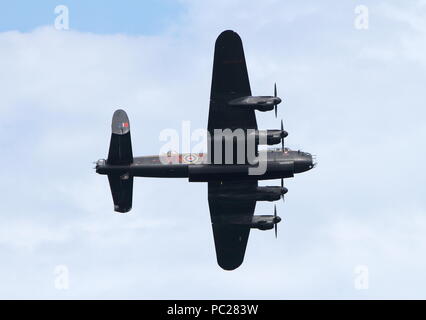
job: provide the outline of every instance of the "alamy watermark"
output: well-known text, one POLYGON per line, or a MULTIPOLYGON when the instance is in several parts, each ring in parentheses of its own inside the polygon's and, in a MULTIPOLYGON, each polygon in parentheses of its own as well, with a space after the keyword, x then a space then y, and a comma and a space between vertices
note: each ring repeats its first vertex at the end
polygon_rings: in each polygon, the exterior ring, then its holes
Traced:
POLYGON ((69 9, 67 6, 63 5, 59 5, 55 7, 54 12, 56 16, 54 23, 54 25, 55 29, 60 30, 69 30, 69 9))
POLYGON ((202 129, 198 129, 191 132, 190 121, 182 121, 181 135, 176 129, 165 129, 160 132, 159 140, 166 143, 159 149, 160 161, 164 164, 179 163, 178 151, 185 151, 191 154, 203 156, 202 162, 206 164, 249 164, 249 175, 261 175, 265 173, 267 168, 267 152, 259 151, 257 145, 267 145, 267 136, 254 129, 214 129, 212 133, 207 130, 202 129), (204 153, 206 146, 209 152, 206 154, 204 153), (214 152, 210 152, 213 148, 214 152))
POLYGON ((369 8, 365 5, 359 5, 355 7, 355 14, 354 27, 358 30, 368 30, 369 26, 369 8))
POLYGON ((354 288, 357 290, 365 290, 369 289, 369 270, 368 266, 364 265, 357 265, 354 269, 354 275, 355 273, 354 282, 354 288))
POLYGON ((65 265, 57 265, 54 269, 54 285, 55 289, 60 290, 68 290, 69 288, 70 283, 69 276, 69 270, 67 266, 65 265))

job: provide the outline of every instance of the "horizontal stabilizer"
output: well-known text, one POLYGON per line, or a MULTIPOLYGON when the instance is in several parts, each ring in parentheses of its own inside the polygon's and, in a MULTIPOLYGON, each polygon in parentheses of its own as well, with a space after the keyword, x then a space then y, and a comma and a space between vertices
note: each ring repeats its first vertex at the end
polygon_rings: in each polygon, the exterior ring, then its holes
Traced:
MULTIPOLYGON (((118 110, 113 114, 111 139, 107 163, 109 165, 119 165, 124 166, 133 164, 133 157, 130 132, 130 123, 127 115, 124 110, 118 110)), ((122 213, 130 211, 132 207, 133 179, 135 178, 128 173, 124 171, 120 173, 109 174, 108 177, 114 204, 114 210, 122 213)))
POLYGON ((127 165, 133 163, 133 157, 131 141, 130 130, 130 123, 127 115, 124 110, 116 110, 113 116, 112 123, 112 132, 110 145, 107 163, 111 165, 127 165))
POLYGON ((114 211, 124 213, 130 211, 132 207, 133 179, 133 177, 126 173, 121 175, 116 174, 112 174, 108 175, 109 182, 113 199, 114 205, 114 211))

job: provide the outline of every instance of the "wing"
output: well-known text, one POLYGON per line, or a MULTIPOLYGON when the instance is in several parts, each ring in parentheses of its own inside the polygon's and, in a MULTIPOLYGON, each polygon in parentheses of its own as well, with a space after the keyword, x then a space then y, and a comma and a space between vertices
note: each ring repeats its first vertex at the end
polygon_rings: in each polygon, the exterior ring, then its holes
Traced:
MULTIPOLYGON (((238 129, 243 129, 246 133, 248 129, 257 129, 257 125, 255 111, 250 108, 229 107, 228 101, 245 96, 251 96, 251 91, 242 42, 238 34, 230 30, 222 32, 216 41, 214 59, 208 125, 208 130, 212 138, 214 134, 214 129, 229 129, 233 130, 238 129)), ((209 153, 213 163, 214 155, 214 146, 209 142, 209 153)))
POLYGON ((250 181, 243 184, 239 182, 209 182, 208 187, 208 191, 209 205, 213 232, 216 251, 217 261, 220 267, 226 270, 233 270, 239 267, 243 262, 250 231, 250 227, 246 225, 232 223, 233 220, 251 220, 256 206, 256 201, 247 201, 239 199, 232 199, 232 191, 238 188, 242 188, 257 187, 257 181, 250 181), (229 195, 230 197, 225 199, 217 196, 221 195, 229 195))

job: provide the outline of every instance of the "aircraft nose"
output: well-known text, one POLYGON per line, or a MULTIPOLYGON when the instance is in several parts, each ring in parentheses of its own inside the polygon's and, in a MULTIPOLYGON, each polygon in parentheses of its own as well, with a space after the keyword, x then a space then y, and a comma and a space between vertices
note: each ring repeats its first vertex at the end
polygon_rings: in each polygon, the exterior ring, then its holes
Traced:
POLYGON ((312 168, 315 168, 317 166, 317 162, 316 155, 312 155, 311 158, 312 156, 312 168))
POLYGON ((308 154, 301 154, 294 162, 295 173, 299 173, 307 171, 315 167, 316 164, 312 155, 308 154))
POLYGON ((275 104, 280 104, 282 102, 281 98, 277 97, 275 99, 275 104))
POLYGON ((276 223, 280 223, 282 219, 278 216, 277 215, 274 219, 275 224, 276 223))

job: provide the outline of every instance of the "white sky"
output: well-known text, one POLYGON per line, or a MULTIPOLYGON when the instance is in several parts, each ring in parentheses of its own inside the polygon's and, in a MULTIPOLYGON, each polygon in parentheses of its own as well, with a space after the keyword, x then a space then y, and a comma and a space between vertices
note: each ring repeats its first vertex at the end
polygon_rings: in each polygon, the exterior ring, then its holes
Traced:
MULTIPOLYGON (((423 169, 425 157, 426 5, 425 1, 376 1, 372 4, 353 1, 292 2, 270 1, 188 1, 181 1, 186 9, 184 15, 159 34, 144 36, 58 31, 46 25, 27 33, 15 31, 0 33, 0 85, 1 165, 2 222, 0 226, 0 298, 260 298, 425 298, 426 202, 424 195, 425 173, 423 169), (215 37, 226 28, 236 30, 243 39, 253 94, 271 95, 275 81, 283 101, 279 112, 289 133, 288 146, 318 154, 319 167, 285 182, 289 190, 285 204, 279 203, 278 209, 283 221, 279 226, 279 239, 275 240, 272 232, 252 230, 243 266, 230 273, 217 267, 208 209, 206 185, 179 180, 135 179, 133 211, 130 215, 114 215, 107 178, 95 174, 91 162, 106 156, 109 142, 111 115, 116 108, 123 107, 130 115, 134 155, 157 154, 162 144, 157 137, 165 127, 180 130, 181 120, 189 120, 194 129, 205 127, 207 123, 210 83, 215 37), (354 29, 355 7, 359 4, 367 4, 370 13, 369 30, 354 29), (67 265, 71 287, 63 292, 54 288, 56 265, 67 265), (365 264, 369 270, 369 290, 355 290, 354 267, 365 264)), ((280 126, 271 113, 257 113, 260 128, 274 128, 280 126)), ((274 206, 269 203, 258 203, 256 214, 271 214, 274 206)))

